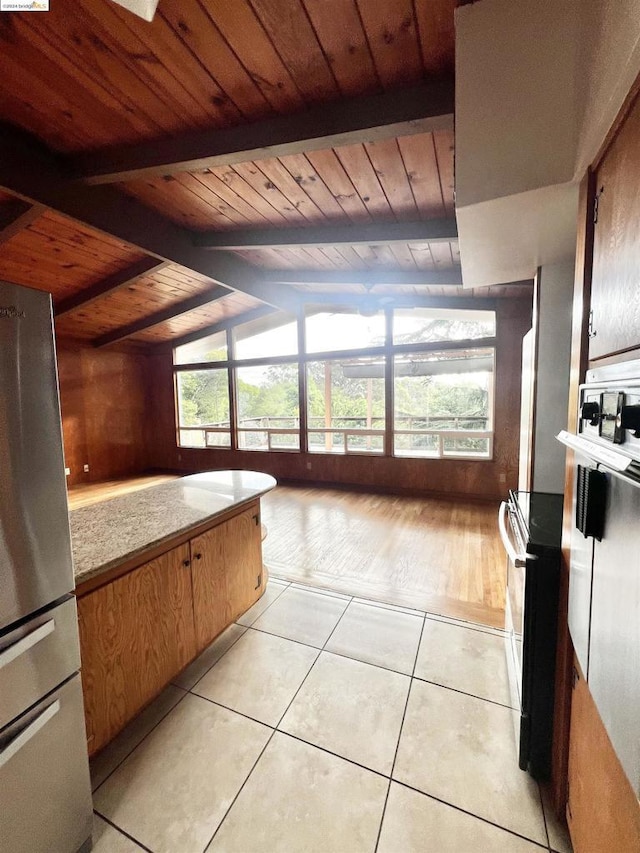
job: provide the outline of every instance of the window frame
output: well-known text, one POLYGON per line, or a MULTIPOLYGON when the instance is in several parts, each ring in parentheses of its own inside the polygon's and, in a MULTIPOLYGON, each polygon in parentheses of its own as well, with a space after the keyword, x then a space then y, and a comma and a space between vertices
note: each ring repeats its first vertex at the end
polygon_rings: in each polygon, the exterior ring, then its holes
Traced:
MULTIPOLYGON (((242 368, 268 366, 282 364, 297 364, 299 403, 298 427, 299 449, 272 447, 269 433, 266 452, 323 455, 322 451, 309 450, 309 434, 317 432, 308 423, 307 367, 309 362, 331 362, 356 358, 383 358, 385 363, 384 380, 384 426, 382 430, 375 430, 376 435, 383 434, 383 451, 346 450, 346 436, 344 453, 326 452, 326 456, 370 456, 403 459, 427 459, 431 461, 465 461, 494 462, 495 412, 495 380, 499 316, 494 302, 488 300, 482 306, 450 305, 458 299, 451 299, 447 307, 453 307, 462 312, 477 309, 491 311, 495 314, 496 336, 473 339, 393 344, 393 308, 384 309, 386 334, 384 344, 373 347, 307 353, 305 327, 306 313, 301 312, 296 319, 298 330, 298 354, 269 357, 236 359, 234 326, 226 328, 228 360, 180 364, 175 364, 175 345, 173 370, 174 384, 175 437, 178 450, 238 450, 261 453, 266 450, 239 447, 239 434, 244 431, 238 424, 237 371, 242 368), (494 362, 488 417, 491 428, 469 437, 488 438, 489 451, 487 456, 452 454, 437 456, 413 456, 395 452, 394 370, 395 356, 453 350, 455 349, 491 349, 494 362), (231 441, 229 446, 194 448, 180 444, 180 431, 197 427, 182 427, 179 421, 178 374, 185 371, 228 369, 228 385, 231 441)), ((330 310, 325 304, 319 308, 324 312, 330 310)), ((202 334, 203 338, 211 334, 210 330, 202 334)), ((441 450, 446 434, 440 441, 441 450)), ((282 432, 274 427, 274 433, 282 432)), ((285 322, 292 322, 289 316, 285 322)))

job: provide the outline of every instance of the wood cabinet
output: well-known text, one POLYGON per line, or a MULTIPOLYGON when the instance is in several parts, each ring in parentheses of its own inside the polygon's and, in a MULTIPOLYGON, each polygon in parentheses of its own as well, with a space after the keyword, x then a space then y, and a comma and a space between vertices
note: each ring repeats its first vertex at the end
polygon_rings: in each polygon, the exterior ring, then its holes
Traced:
POLYGON ((640 177, 640 98, 636 101, 603 159, 596 176, 597 208, 597 221, 594 228, 593 265, 591 292, 592 327, 589 348, 590 360, 640 347, 640 228, 640 195, 637 188, 640 177))
POLYGON ((167 683, 221 632, 258 599, 263 592, 260 513, 257 501, 235 515, 150 561, 86 593, 78 589, 78 602, 83 686, 89 755, 101 749, 144 707, 165 687, 167 683))
POLYGON ((569 754, 569 778, 567 818, 574 849, 578 853, 637 853, 640 843, 640 806, 612 746, 582 673, 576 659, 572 703, 569 754))
POLYGON ((195 637, 193 619, 191 576, 189 568, 189 546, 184 544, 78 599, 78 611, 82 664, 82 677, 89 752, 93 754, 111 740, 195 655, 195 637))
POLYGON ((227 522, 191 540, 191 552, 195 627, 197 648, 201 650, 209 644, 211 640, 255 602, 262 592, 261 536, 259 506, 255 504, 227 522))

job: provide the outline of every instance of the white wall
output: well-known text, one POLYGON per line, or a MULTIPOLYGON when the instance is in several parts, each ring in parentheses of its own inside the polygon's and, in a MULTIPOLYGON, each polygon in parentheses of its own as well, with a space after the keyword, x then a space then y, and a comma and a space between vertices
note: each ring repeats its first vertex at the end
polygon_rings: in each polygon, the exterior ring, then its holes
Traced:
POLYGON ((539 265, 554 264, 570 257, 575 245, 578 182, 596 155, 635 77, 640 73, 640 0, 484 0, 456 9, 456 203, 464 286, 479 287, 532 277, 539 265))

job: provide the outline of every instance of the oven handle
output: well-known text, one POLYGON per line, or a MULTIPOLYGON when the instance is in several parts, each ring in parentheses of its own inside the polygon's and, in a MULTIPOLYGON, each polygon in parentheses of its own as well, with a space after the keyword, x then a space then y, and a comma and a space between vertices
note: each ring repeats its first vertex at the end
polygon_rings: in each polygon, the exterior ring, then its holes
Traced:
POLYGON ((60 700, 58 698, 50 705, 0 751, 0 769, 45 726, 60 710, 60 700))
POLYGON ((525 567, 528 561, 537 559, 535 555, 527 554, 518 554, 513 545, 509 537, 506 526, 506 517, 509 512, 509 507, 507 503, 503 501, 501 503, 498 515, 498 524, 501 540, 504 548, 511 562, 517 567, 525 567))

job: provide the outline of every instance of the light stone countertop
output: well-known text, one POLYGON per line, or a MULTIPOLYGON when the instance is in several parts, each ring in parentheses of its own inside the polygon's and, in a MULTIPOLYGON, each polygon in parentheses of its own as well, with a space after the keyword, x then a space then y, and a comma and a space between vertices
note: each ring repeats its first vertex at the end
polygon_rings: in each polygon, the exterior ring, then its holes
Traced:
POLYGON ((132 557, 173 538, 228 511, 234 507, 259 497, 275 487, 277 481, 269 475, 257 472, 225 470, 196 474, 70 511, 70 522, 76 586, 132 557))

